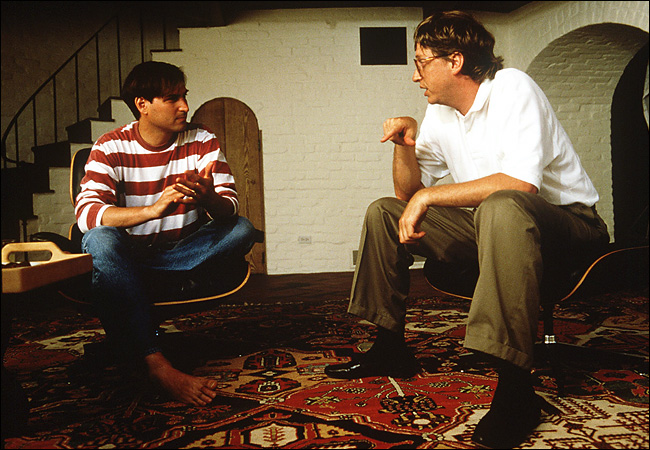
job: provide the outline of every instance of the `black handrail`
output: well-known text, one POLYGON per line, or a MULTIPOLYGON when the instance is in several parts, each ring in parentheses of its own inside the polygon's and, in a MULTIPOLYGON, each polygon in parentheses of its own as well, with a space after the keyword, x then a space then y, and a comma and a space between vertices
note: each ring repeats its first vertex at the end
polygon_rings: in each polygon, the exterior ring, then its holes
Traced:
MULTIPOLYGON (((98 38, 99 34, 112 22, 116 20, 118 16, 115 16, 110 19, 68 59, 34 92, 18 111, 10 122, 2 137, 2 156, 5 167, 7 162, 16 164, 20 164, 20 158, 17 128, 17 122, 25 109, 33 102, 34 132, 35 142, 37 139, 36 110, 36 96, 52 81, 54 88, 54 97, 56 100, 56 89, 55 78, 72 60, 76 60, 79 53, 92 41, 98 38), (16 160, 10 159, 6 153, 6 143, 9 133, 12 131, 12 127, 15 131, 16 135, 16 160)), ((56 124, 56 101, 54 101, 54 121, 56 124)), ((78 83, 78 72, 75 75, 75 82, 78 83)), ((55 141, 56 139, 56 127, 55 129, 55 141)))
MULTIPOLYGON (((122 52, 120 38, 120 20, 118 15, 114 15, 105 23, 69 58, 39 87, 19 109, 9 123, 2 137, 2 150, 1 155, 4 169, 9 163, 18 166, 25 162, 21 160, 20 141, 18 130, 18 122, 27 108, 32 104, 33 132, 32 141, 34 146, 38 146, 37 107, 36 97, 51 83, 53 94, 53 109, 54 143, 58 142, 57 84, 57 76, 67 67, 70 62, 74 61, 74 82, 76 113, 77 123, 80 119, 80 109, 81 103, 79 81, 79 55, 84 50, 94 41, 97 77, 97 104, 99 109, 102 101, 101 88, 100 53, 100 35, 110 24, 115 23, 116 54, 118 83, 116 95, 119 95, 122 79, 122 52), (15 135, 15 157, 11 158, 8 154, 7 141, 12 131, 15 135)), ((145 34, 141 16, 139 21, 140 31, 140 60, 145 61, 145 34)), ((167 50, 166 29, 163 29, 163 50, 167 50)), ((166 27, 165 22, 162 27, 166 27)))

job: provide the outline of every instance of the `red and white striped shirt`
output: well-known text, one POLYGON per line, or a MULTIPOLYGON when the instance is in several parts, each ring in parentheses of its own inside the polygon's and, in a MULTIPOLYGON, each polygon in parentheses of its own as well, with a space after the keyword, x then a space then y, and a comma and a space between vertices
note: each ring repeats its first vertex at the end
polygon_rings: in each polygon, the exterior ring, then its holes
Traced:
MULTIPOLYGON (((94 227, 101 225, 102 216, 106 209, 112 206, 127 207, 139 207, 152 205, 159 199, 166 186, 174 184, 177 177, 182 176, 186 170, 196 170, 200 173, 211 161, 218 161, 212 174, 215 192, 233 202, 236 215, 238 208, 238 201, 234 178, 216 137, 213 133, 195 124, 189 124, 186 130, 180 133, 172 144, 161 148, 156 148, 149 145, 140 137, 137 120, 100 137, 93 146, 85 168, 85 175, 81 182, 81 191, 76 199, 75 212, 79 228, 84 233, 94 227)), ((205 211, 197 205, 179 204, 173 213, 163 218, 152 220, 126 230, 130 235, 148 244, 177 241, 194 232, 202 225, 205 211)))

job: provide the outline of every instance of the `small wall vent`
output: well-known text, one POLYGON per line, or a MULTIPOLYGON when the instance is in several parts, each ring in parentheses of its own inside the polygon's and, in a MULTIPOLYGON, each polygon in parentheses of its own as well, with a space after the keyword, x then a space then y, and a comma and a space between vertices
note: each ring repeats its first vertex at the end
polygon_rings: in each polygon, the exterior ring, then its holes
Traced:
POLYGON ((407 38, 406 27, 362 27, 360 30, 360 43, 361 65, 407 65, 407 38))

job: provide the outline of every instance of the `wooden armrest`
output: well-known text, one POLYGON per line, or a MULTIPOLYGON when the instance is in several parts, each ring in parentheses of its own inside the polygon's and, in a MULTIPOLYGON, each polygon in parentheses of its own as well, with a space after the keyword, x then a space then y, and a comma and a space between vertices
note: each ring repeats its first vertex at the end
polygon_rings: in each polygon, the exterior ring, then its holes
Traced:
POLYGON ((3 293, 17 293, 24 292, 56 282, 77 276, 92 270, 92 258, 90 254, 72 254, 64 252, 52 242, 29 242, 11 243, 2 248, 2 265, 10 263, 9 256, 14 253, 31 252, 51 252, 51 258, 46 261, 41 261, 36 265, 26 267, 2 268, 2 283, 3 293))

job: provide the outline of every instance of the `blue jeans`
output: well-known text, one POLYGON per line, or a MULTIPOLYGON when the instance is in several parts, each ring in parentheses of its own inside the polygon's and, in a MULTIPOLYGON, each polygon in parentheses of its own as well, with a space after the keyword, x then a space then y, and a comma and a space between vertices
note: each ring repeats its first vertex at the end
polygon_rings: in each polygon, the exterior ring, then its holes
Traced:
POLYGON ((162 248, 151 247, 136 243, 132 237, 123 230, 115 227, 102 226, 93 228, 84 234, 82 241, 82 252, 91 254, 93 259, 92 288, 92 300, 109 341, 120 352, 136 357, 140 357, 160 351, 155 332, 158 324, 154 323, 151 304, 155 300, 152 287, 171 280, 177 285, 169 290, 172 296, 177 289, 180 294, 180 283, 191 274, 216 275, 209 270, 212 264, 243 258, 254 245, 257 232, 249 220, 243 217, 238 217, 228 221, 210 221, 188 237, 162 248))

